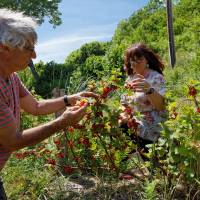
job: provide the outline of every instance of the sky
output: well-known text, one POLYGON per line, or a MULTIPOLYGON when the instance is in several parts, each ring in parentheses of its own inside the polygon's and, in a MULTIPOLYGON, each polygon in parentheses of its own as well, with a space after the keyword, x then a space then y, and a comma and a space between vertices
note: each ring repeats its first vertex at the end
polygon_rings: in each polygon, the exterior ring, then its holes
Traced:
POLYGON ((116 29, 119 22, 123 19, 130 17, 133 12, 139 9, 147 4, 149 0, 62 0, 59 6, 59 10, 62 14, 62 24, 54 29, 52 24, 49 24, 47 19, 43 24, 37 28, 38 38, 38 43, 36 46, 37 59, 33 60, 35 64, 40 61, 47 62, 54 61, 58 63, 64 63, 65 58, 73 51, 81 47, 83 44, 94 41, 110 41, 116 29))

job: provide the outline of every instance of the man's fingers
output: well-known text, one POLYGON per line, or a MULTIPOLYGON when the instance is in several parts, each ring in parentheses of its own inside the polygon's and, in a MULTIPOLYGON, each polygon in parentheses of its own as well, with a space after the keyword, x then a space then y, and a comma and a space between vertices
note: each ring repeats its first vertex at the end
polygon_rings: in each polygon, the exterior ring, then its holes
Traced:
POLYGON ((74 111, 79 109, 81 107, 79 106, 74 106, 67 109, 69 111, 74 111))
POLYGON ((84 105, 80 107, 81 106, 73 106, 75 107, 79 107, 76 109, 72 111, 75 113, 80 113, 78 112, 82 113, 80 112, 85 112, 87 107, 88 107, 88 105, 90 104, 86 103, 84 105))
POLYGON ((96 99, 100 96, 92 92, 82 92, 81 91, 80 96, 85 97, 92 97, 96 99))

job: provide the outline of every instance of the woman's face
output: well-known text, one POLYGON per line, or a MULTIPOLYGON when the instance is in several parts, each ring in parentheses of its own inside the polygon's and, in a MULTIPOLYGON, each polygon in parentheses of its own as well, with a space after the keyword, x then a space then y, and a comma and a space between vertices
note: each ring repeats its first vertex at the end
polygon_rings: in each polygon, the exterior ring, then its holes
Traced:
POLYGON ((131 67, 132 71, 133 69, 133 73, 144 75, 144 71, 145 72, 147 68, 146 66, 148 62, 147 61, 145 57, 138 57, 134 56, 135 57, 130 59, 131 67))

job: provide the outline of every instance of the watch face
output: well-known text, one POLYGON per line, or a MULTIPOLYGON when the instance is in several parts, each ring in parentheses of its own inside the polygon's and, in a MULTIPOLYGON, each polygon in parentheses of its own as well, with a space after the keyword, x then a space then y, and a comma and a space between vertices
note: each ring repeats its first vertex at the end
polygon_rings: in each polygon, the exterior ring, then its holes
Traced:
POLYGON ((154 88, 150 88, 148 92, 145 94, 151 94, 155 92, 155 89, 154 88))
POLYGON ((150 88, 150 92, 151 94, 155 91, 154 88, 150 88))

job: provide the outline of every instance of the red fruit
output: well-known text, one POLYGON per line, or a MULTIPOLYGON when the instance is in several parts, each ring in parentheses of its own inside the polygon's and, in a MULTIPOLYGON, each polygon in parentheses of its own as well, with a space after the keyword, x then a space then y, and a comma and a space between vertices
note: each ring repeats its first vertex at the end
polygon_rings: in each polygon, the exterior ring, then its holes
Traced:
POLYGON ((127 124, 128 127, 131 128, 132 128, 136 130, 138 128, 138 124, 135 119, 130 119, 127 124))
POLYGON ((93 124, 92 127, 94 129, 103 129, 104 128, 104 124, 93 124))
POLYGON ((102 98, 106 98, 110 92, 111 92, 117 89, 118 87, 114 85, 110 85, 112 86, 108 86, 104 88, 103 87, 103 91, 102 98))
POLYGON ((81 106, 79 107, 82 107, 88 102, 85 100, 81 100, 79 105, 81 106))
POLYGON ((84 138, 83 137, 79 138, 78 143, 78 144, 82 144, 86 146, 86 147, 90 147, 90 143, 88 138, 84 138))
POLYGON ((64 153, 61 152, 57 154, 57 157, 60 158, 64 158, 65 157, 64 153))
POLYGON ((48 159, 48 164, 50 164, 54 166, 56 165, 56 160, 52 159, 48 159))
POLYGON ((87 147, 90 147, 90 143, 88 138, 84 138, 83 140, 83 144, 87 147))
POLYGON ((200 113, 200 107, 198 107, 197 110, 198 113, 200 113))
POLYGON ((26 157, 30 154, 28 153, 30 152, 26 151, 24 153, 23 151, 23 156, 26 157))
POLYGON ((131 115, 133 110, 132 109, 131 107, 127 106, 124 111, 126 113, 130 115, 131 115))
POLYGON ((73 133, 74 132, 74 128, 72 127, 68 127, 67 131, 68 129, 68 132, 73 133))
POLYGON ((68 143, 69 147, 73 148, 74 146, 74 144, 72 140, 69 140, 68 143))
POLYGON ((23 159, 25 157, 23 153, 15 153, 16 158, 19 159, 23 159))
POLYGON ((82 144, 84 139, 81 137, 80 137, 78 141, 78 144, 82 144))
POLYGON ((189 95, 192 96, 196 96, 197 92, 197 91, 194 86, 189 86, 189 95))
POLYGON ((121 181, 123 179, 129 180, 133 179, 133 176, 128 174, 124 174, 121 176, 120 177, 121 181))
POLYGON ((106 98, 111 91, 113 91, 112 87, 107 87, 103 88, 103 91, 102 98, 106 98))
POLYGON ((75 161, 80 162, 81 160, 81 158, 79 157, 74 157, 74 159, 75 161))
POLYGON ((54 141, 54 145, 55 143, 58 147, 61 143, 60 139, 55 138, 54 141))
POLYGON ((72 126, 76 129, 80 129, 78 130, 85 128, 85 126, 80 124, 76 124, 72 126))
POLYGON ((67 174, 71 174, 73 172, 73 168, 72 167, 68 165, 64 165, 63 168, 64 172, 67 174))
POLYGON ((110 88, 109 87, 105 87, 104 89, 103 87, 103 94, 106 94, 110 92, 110 88))

